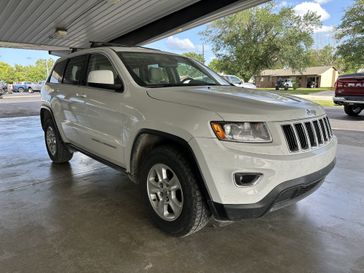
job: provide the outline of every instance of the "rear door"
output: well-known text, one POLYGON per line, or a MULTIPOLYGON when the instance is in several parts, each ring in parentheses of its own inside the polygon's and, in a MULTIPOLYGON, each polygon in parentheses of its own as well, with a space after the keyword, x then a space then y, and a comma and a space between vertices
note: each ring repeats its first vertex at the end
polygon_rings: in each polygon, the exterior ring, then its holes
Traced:
POLYGON ((64 119, 62 123, 62 127, 67 138, 74 144, 79 146, 83 144, 86 133, 84 125, 85 121, 82 120, 77 112, 82 111, 84 102, 82 96, 80 98, 81 86, 85 85, 85 76, 87 65, 88 55, 81 55, 69 59, 65 70, 61 87, 58 91, 58 97, 62 104, 61 109, 64 119))

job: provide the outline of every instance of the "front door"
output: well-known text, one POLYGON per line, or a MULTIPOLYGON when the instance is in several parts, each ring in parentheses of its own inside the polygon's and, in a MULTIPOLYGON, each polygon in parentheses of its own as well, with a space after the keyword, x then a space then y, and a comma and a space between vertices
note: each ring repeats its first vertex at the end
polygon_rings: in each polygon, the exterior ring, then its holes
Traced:
POLYGON ((87 151, 92 153, 115 164, 123 166, 123 151, 122 138, 123 130, 122 125, 126 118, 122 111, 123 107, 123 93, 119 90, 111 89, 101 85, 99 86, 90 84, 88 80, 90 73, 94 71, 111 71, 113 75, 113 79, 114 83, 121 82, 120 78, 110 61, 106 56, 99 54, 92 54, 89 58, 88 66, 86 76, 86 84, 81 86, 76 95, 78 103, 76 116, 79 122, 83 137, 81 145, 87 147, 87 151))

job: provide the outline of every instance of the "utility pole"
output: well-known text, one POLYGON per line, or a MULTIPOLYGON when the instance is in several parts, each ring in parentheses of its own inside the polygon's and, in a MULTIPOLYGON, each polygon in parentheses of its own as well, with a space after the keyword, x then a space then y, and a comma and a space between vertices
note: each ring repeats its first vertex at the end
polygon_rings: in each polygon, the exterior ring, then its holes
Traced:
POLYGON ((202 52, 203 64, 205 64, 205 57, 204 44, 202 44, 202 52))

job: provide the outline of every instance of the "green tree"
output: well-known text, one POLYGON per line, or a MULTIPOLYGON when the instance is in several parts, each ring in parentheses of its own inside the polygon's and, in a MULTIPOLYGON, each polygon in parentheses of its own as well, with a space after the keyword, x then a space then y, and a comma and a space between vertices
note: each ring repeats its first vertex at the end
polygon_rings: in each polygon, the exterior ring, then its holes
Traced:
POLYGON ((237 75, 245 80, 249 80, 252 76, 257 75, 263 70, 277 66, 287 66, 297 70, 302 70, 308 65, 308 50, 312 46, 313 42, 312 34, 314 29, 320 25, 319 15, 309 12, 303 16, 297 16, 292 8, 282 8, 277 13, 275 3, 271 3, 231 15, 213 22, 208 27, 202 34, 205 39, 212 44, 212 48, 219 61, 224 72, 237 75))
POLYGON ((34 63, 36 64, 26 67, 26 76, 28 81, 35 82, 41 81, 46 79, 47 76, 54 63, 53 59, 39 59, 34 63))
POLYGON ((19 82, 23 81, 34 82, 45 80, 54 63, 54 59, 37 59, 34 65, 30 65, 26 66, 17 64, 14 67, 4 62, 0 62, 0 79, 8 83, 19 82))
POLYGON ((224 63, 218 59, 216 58, 214 58, 208 65, 209 68, 218 73, 226 73, 224 66, 224 63))
POLYGON ((204 63, 204 59, 203 55, 195 52, 185 52, 187 53, 183 53, 182 55, 193 59, 202 63, 204 63))
POLYGON ((337 66, 338 64, 338 60, 335 56, 335 48, 329 45, 327 45, 321 49, 313 50, 315 49, 310 50, 309 53, 309 66, 337 66))
POLYGON ((2 81, 9 82, 7 83, 13 82, 15 78, 14 77, 14 71, 15 73, 14 67, 4 62, 0 62, 0 80, 2 81))
MULTIPOLYGON (((201 72, 193 67, 189 65, 181 64, 177 69, 179 74, 184 78, 187 77, 192 77, 194 78, 202 76, 201 72)), ((186 52, 188 53, 183 53, 182 55, 193 59, 202 63, 204 62, 203 57, 202 55, 194 52, 186 52)))
POLYGON ((345 63, 345 70, 356 70, 364 65, 364 0, 356 0, 351 8, 346 11, 344 16, 339 26, 338 27, 336 36, 341 42, 337 49, 337 56, 342 57, 345 63))
POLYGON ((28 71, 27 67, 22 65, 16 64, 14 68, 14 81, 17 82, 24 81, 28 81, 27 77, 28 71))

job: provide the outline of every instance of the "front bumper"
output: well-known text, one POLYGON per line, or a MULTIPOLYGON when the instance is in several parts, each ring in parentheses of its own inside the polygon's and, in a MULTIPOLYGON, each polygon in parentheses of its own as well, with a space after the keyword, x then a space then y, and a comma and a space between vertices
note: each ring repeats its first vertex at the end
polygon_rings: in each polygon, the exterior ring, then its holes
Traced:
POLYGON ((318 171, 305 176, 290 180, 282 183, 277 186, 259 202, 251 204, 223 204, 211 201, 209 205, 212 210, 214 215, 217 220, 229 220, 234 221, 249 218, 255 218, 260 217, 267 213, 291 204, 296 202, 304 198, 319 188, 327 174, 332 170, 335 165, 335 159, 329 165, 318 171))
POLYGON ((283 136, 277 137, 276 142, 265 144, 253 144, 231 143, 220 141, 216 139, 198 138, 194 138, 189 142, 197 160, 209 197, 213 202, 223 204, 233 204, 237 205, 256 204, 262 200, 275 188, 286 181, 290 181, 319 171, 327 166, 335 159, 336 155, 337 140, 335 136, 329 142, 324 145, 306 152, 291 153, 281 141, 285 141, 283 136), (240 186, 235 183, 234 176, 235 173, 250 173, 261 174, 260 178, 252 185, 244 186, 240 186))
POLYGON ((364 96, 344 96, 340 97, 333 97, 333 102, 338 105, 364 105, 364 96))

